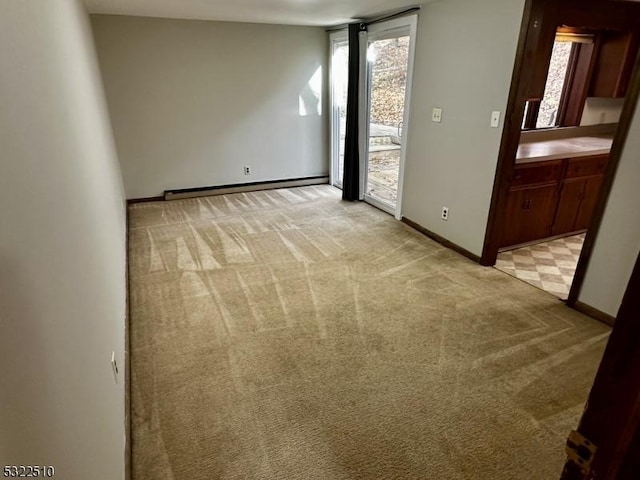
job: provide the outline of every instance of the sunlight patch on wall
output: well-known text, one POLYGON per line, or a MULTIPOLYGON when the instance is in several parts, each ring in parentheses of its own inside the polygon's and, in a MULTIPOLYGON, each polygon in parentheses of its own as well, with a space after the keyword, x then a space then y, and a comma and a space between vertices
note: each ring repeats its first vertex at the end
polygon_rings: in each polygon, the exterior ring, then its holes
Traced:
POLYGON ((299 96, 299 116, 322 116, 322 89, 323 79, 322 68, 320 65, 305 86, 299 96))

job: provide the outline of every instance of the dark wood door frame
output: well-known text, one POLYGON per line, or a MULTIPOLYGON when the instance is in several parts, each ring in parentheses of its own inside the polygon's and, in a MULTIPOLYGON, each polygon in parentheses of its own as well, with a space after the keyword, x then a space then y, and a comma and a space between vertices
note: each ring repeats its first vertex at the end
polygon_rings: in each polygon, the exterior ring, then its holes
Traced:
POLYGON ((481 261, 481 265, 490 266, 495 264, 497 257, 501 232, 501 219, 506 211, 509 187, 514 167, 514 160, 517 152, 526 102, 534 69, 534 62, 538 49, 544 45, 551 51, 555 34, 555 21, 553 29, 548 27, 549 21, 544 21, 553 8, 554 2, 550 0, 526 0, 517 49, 501 141, 488 220, 481 261))
MULTIPOLYGON (((605 26, 617 26, 621 28, 640 28, 640 4, 634 2, 606 0, 566 0, 562 1, 544 0, 526 0, 509 95, 490 208, 483 250, 480 263, 486 266, 494 265, 497 258, 501 232, 500 221, 506 211, 508 193, 518 146, 526 101, 534 68, 534 59, 541 49, 551 52, 557 27, 574 19, 582 25, 601 29, 605 26), (605 9, 606 13, 600 10, 596 16, 587 7, 605 9), (632 15, 627 9, 633 9, 632 15)), ((567 303, 573 307, 577 302, 602 220, 607 202, 615 177, 623 149, 640 94, 640 52, 635 63, 633 74, 610 154, 610 160, 604 175, 602 186, 590 229, 588 230, 567 303)))
POLYGON ((627 95, 610 154, 610 160, 605 173, 597 204, 595 208, 590 228, 588 229, 567 302, 568 306, 574 306, 578 300, 584 281, 589 263, 602 222, 608 200, 615 178, 620 160, 640 95, 640 52, 636 59, 630 86, 627 95))
POLYGON ((640 311, 640 257, 638 257, 618 314, 617 319, 606 348, 577 431, 596 447, 589 468, 580 468, 578 463, 567 461, 562 475, 561 480, 628 480, 640 478, 640 393, 640 323, 637 316, 640 311))

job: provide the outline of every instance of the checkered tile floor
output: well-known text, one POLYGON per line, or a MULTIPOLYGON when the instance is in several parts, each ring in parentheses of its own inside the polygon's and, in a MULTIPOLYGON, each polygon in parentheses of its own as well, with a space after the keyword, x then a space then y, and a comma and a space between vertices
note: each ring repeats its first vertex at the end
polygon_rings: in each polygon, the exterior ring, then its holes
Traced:
POLYGON ((500 270, 563 299, 567 298, 584 241, 585 234, 581 234, 499 253, 495 267, 500 270))

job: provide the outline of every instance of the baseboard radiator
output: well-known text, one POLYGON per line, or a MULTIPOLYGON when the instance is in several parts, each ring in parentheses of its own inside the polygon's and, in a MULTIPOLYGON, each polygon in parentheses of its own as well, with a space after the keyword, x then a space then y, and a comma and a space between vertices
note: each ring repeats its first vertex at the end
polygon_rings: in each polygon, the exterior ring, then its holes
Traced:
POLYGON ((219 195, 274 189, 326 184, 329 183, 329 176, 314 176, 301 178, 277 180, 228 185, 191 188, 187 189, 167 190, 164 193, 164 200, 174 200, 207 196, 219 195))

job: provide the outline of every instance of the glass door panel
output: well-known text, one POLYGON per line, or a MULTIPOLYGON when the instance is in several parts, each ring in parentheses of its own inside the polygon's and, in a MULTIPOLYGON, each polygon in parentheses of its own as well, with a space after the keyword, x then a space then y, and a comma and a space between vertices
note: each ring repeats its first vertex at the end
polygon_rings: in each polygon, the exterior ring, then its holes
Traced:
POLYGON ((376 33, 370 33, 367 52, 368 72, 368 150, 366 160, 365 198, 391 213, 395 211, 397 201, 401 158, 404 141, 403 127, 409 59, 410 37, 408 29, 404 28, 376 33))
POLYGON ((331 65, 331 87, 332 107, 331 146, 332 150, 331 154, 332 158, 332 182, 335 186, 342 187, 344 168, 344 153, 347 103, 348 73, 348 66, 349 44, 347 39, 340 36, 332 37, 331 48, 332 52, 331 65))
MULTIPOLYGON (((367 32, 360 32, 360 92, 358 97, 359 133, 359 198, 391 214, 400 220, 406 137, 414 46, 417 18, 413 15, 369 24, 367 32)), ((331 128, 331 183, 342 189, 343 182, 349 63, 349 44, 347 31, 341 31, 330 34, 330 46, 331 60, 330 64, 331 128)))

